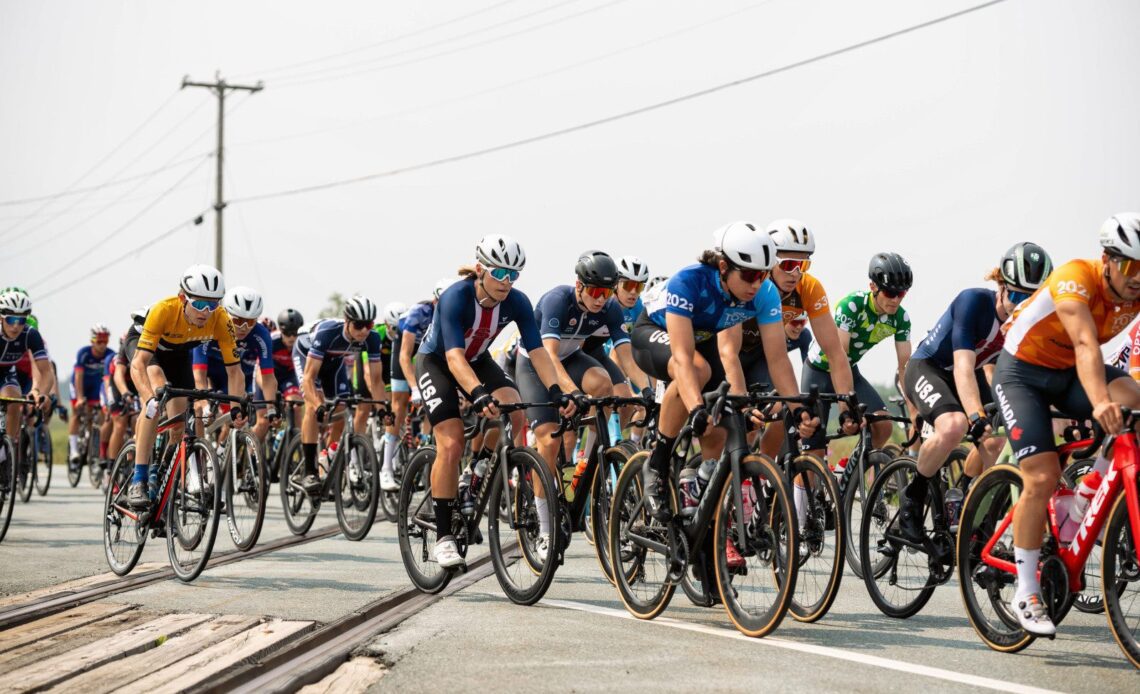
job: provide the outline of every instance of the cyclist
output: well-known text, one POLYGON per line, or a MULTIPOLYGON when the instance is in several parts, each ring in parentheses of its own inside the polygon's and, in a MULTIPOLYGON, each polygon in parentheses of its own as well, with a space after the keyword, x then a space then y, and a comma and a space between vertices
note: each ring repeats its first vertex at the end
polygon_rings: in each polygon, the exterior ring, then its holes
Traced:
MULTIPOLYGON (((1049 406, 1078 419, 1095 418, 1108 434, 1120 434, 1122 427, 1121 407, 1140 408, 1140 385, 1124 372, 1104 363, 1099 346, 1124 330, 1140 311, 1140 213, 1121 213, 1105 221, 1099 232, 1102 257, 1094 260, 1076 259, 1057 267, 1038 290, 1018 306, 1005 326, 1005 341, 997 363, 993 387, 1025 485, 1014 513, 1013 527, 1017 585, 1011 606, 1022 628, 1032 634, 1050 636, 1056 631, 1042 599, 1037 572, 1048 501, 1056 488, 1061 472, 1049 406)), ((1098 458, 1096 468, 1107 473, 1108 458, 1098 458)))
POLYGON ((97 323, 90 328, 90 345, 83 347, 78 351, 70 385, 71 395, 71 404, 73 415, 68 425, 69 461, 73 467, 80 457, 78 446, 81 412, 88 407, 97 407, 100 402, 100 388, 104 374, 104 362, 109 356, 113 357, 113 350, 108 350, 110 329, 101 323, 97 323))
POLYGON ((119 349, 107 370, 109 378, 111 401, 110 412, 112 423, 107 455, 112 459, 116 458, 125 440, 130 418, 138 414, 139 410, 137 398, 138 392, 131 378, 130 365, 135 353, 149 307, 145 306, 131 313, 132 323, 120 340, 119 349))
MULTIPOLYGON (((300 480, 295 480, 309 495, 317 492, 321 486, 316 467, 319 426, 318 417, 324 408, 324 399, 348 395, 351 391, 351 373, 355 359, 365 350, 373 367, 378 367, 381 357, 379 334, 372 331, 377 313, 376 305, 367 297, 355 296, 345 302, 342 319, 330 319, 319 321, 305 334, 300 335, 293 347, 294 368, 301 374, 301 390, 306 403, 301 428, 303 467, 300 480)), ((378 400, 387 400, 387 394, 381 368, 371 368, 369 388, 378 400)), ((360 431, 364 431, 371 408, 366 405, 357 408, 354 425, 360 431)), ((330 441, 337 441, 344 421, 338 420, 330 426, 330 441)))
POLYGON ((292 355, 292 349, 297 340, 299 332, 304 324, 303 315, 293 308, 286 308, 279 313, 276 322, 276 330, 271 330, 274 373, 279 393, 287 400, 301 400, 299 375, 295 371, 292 355))
MULTIPOLYGON (((158 390, 168 384, 176 388, 191 389, 195 387, 191 352, 197 345, 212 339, 217 340, 224 360, 230 394, 241 397, 243 378, 231 319, 220 303, 225 293, 224 279, 218 269, 197 263, 182 272, 178 295, 158 301, 149 309, 130 363, 131 377, 143 406, 136 433, 137 447, 135 471, 128 492, 128 503, 132 508, 143 509, 149 506, 150 499, 147 487, 151 454, 156 436, 158 407, 158 390)), ((173 398, 168 401, 167 416, 185 412, 186 398, 173 398)), ((243 425, 245 414, 236 407, 235 424, 243 425)), ((175 440, 181 433, 175 430, 172 434, 175 440)))
MULTIPOLYGON (((702 457, 718 458, 724 435, 706 436, 709 419, 702 397, 702 388, 727 380, 733 393, 743 394, 747 387, 739 357, 743 322, 755 315, 760 327, 765 352, 777 390, 784 395, 797 394, 794 372, 787 356, 781 322, 780 300, 776 286, 766 280, 776 260, 776 249, 770 237, 750 222, 733 222, 713 232, 713 249, 703 252, 699 264, 686 267, 646 296, 645 309, 635 325, 632 339, 634 354, 640 368, 652 378, 670 382, 662 398, 658 426, 659 437, 643 473, 648 511, 660 520, 667 521, 671 513, 665 494, 673 446, 688 413, 695 435, 702 438, 702 457)), ((691 490, 689 479, 695 482, 696 468, 687 467, 677 485, 691 490)), ((808 420, 804 427, 805 435, 815 430, 806 410, 794 417, 798 421, 808 420)), ((685 493, 684 508, 698 504, 694 494, 685 493)), ((742 561, 739 555, 730 558, 734 565, 742 561)))
MULTIPOLYGON (((1042 283, 1052 270, 1052 262, 1045 250, 1035 243, 1023 242, 1012 246, 986 279, 998 282, 998 291, 980 288, 964 290, 959 294, 920 344, 906 367, 903 394, 934 431, 921 444, 917 458, 918 474, 907 487, 900 507, 899 526, 903 535, 919 543, 923 537, 923 504, 926 499, 929 482, 941 468, 951 450, 968 434, 980 443, 989 426, 983 407, 993 401, 989 380, 1004 340, 1001 327, 1017 305, 1029 297, 1042 283)), ((993 463, 1005 445, 1004 437, 989 437, 972 451, 964 467, 967 482, 993 463)))
MULTIPOLYGON (((248 287, 239 286, 229 289, 224 296, 222 305, 231 318, 243 376, 240 382, 244 393, 251 394, 258 400, 275 400, 278 390, 272 353, 272 338, 267 327, 257 321, 264 309, 263 299, 259 293, 248 287)), ((216 340, 202 343, 193 350, 193 368, 196 387, 204 390, 227 391, 229 382, 223 356, 216 340)), ((259 416, 252 430, 257 439, 264 442, 271 420, 277 417, 276 406, 257 406, 257 410, 265 415, 259 416)), ((202 400, 200 404, 202 416, 208 411, 209 403, 202 400)))
POLYGON ((787 349, 789 353, 799 351, 801 364, 806 361, 810 345, 813 339, 813 334, 811 330, 807 329, 808 317, 806 313, 802 313, 789 320, 784 322, 787 349))
MULTIPOLYGON (((466 564, 447 528, 454 511, 458 489, 459 463, 464 447, 464 428, 460 413, 460 391, 476 411, 491 419, 498 417, 497 403, 520 403, 519 394, 487 350, 504 327, 514 321, 519 328, 521 348, 528 350, 533 367, 548 392, 549 401, 563 402, 563 392, 573 392, 576 386, 566 378, 559 384, 559 376, 539 334, 530 300, 513 286, 527 260, 521 245, 507 236, 494 234, 484 237, 475 248, 475 267, 460 268, 462 279, 444 291, 421 344, 415 366, 416 380, 435 433, 437 449, 430 473, 435 516, 439 532, 432 554, 440 567, 459 567, 466 564)), ((513 431, 519 439, 525 430, 523 412, 512 413, 513 431)), ((540 507, 540 533, 549 535, 547 513, 540 507)), ((570 417, 575 409, 573 401, 566 401, 562 414, 570 417)))
MULTIPOLYGON (((877 391, 858 370, 857 362, 874 346, 892 336, 895 344, 898 377, 901 381, 911 350, 910 336, 911 328, 910 317, 900 304, 914 282, 910 264, 897 253, 883 252, 872 257, 868 267, 869 291, 856 291, 843 298, 835 308, 834 321, 837 326, 840 343, 850 364, 855 391, 860 403, 866 405, 866 412, 887 415, 885 404, 877 391)), ((838 388, 833 385, 832 361, 822 348, 818 327, 801 378, 801 387, 806 392, 815 387, 822 393, 847 392, 840 383, 838 388)), ((888 442, 893 428, 890 420, 873 423, 871 434, 873 449, 879 449, 888 442)), ((824 410, 823 425, 808 443, 813 452, 822 456, 825 447, 824 434, 829 413, 824 410)), ((840 418, 848 434, 851 420, 841 413, 840 418)))
MULTIPOLYGON (((382 322, 376 328, 382 331, 382 336, 387 342, 387 356, 384 361, 384 372, 391 374, 399 357, 397 349, 400 316, 408 311, 408 307, 403 302, 389 302, 381 312, 382 322)), ((399 431, 394 420, 385 426, 383 456, 380 474, 380 488, 385 491, 397 491, 399 486, 395 478, 393 470, 399 431)), ((401 414, 406 414, 407 402, 410 398, 410 389, 397 393, 394 378, 389 383, 394 411, 397 402, 401 401, 401 414)), ((403 387, 407 388, 407 382, 403 380, 403 387)), ((402 426, 404 420, 401 416, 400 425, 402 426)))
MULTIPOLYGON (((51 393, 51 386, 54 376, 44 342, 38 330, 27 324, 33 306, 26 294, 15 291, 8 291, 0 296, 0 317, 4 323, 0 327, 0 379, 0 396, 19 399, 24 393, 17 379, 16 363, 28 353, 34 364, 30 388, 27 394, 46 408, 51 407, 45 398, 51 393)), ((22 409, 10 406, 7 410, 6 425, 9 437, 16 437, 22 409)))

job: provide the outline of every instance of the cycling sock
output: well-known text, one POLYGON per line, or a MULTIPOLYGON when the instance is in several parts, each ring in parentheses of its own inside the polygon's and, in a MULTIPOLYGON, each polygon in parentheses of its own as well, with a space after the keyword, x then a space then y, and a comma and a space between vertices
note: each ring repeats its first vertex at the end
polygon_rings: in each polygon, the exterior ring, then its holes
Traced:
POLYGON ((394 434, 384 433, 384 440, 383 469, 391 471, 393 468, 393 463, 398 443, 397 437, 394 434))
POLYGON ((928 477, 919 472, 915 477, 908 485, 905 491, 906 497, 920 504, 926 500, 928 491, 929 484, 933 477, 928 477))
POLYGON ((446 499, 433 497, 432 501, 435 515, 437 530, 437 542, 442 540, 451 536, 451 521, 456 501, 454 498, 446 499), (442 520, 443 529, 441 531, 441 518, 442 520))
POLYGON ((539 523, 540 534, 549 534, 551 530, 550 525, 550 521, 548 515, 548 500, 541 497, 536 497, 535 500, 539 523))
POLYGON ((639 443, 643 435, 638 431, 631 431, 629 439, 634 443, 639 443))
POLYGON ((148 479, 149 466, 136 464, 134 469, 134 473, 132 479, 132 483, 139 482, 146 483, 148 479))
POLYGON ((305 474, 316 474, 316 465, 317 443, 302 443, 303 459, 303 469, 305 474))
POLYGON ((1014 554, 1018 579, 1014 601, 1040 592, 1040 586, 1037 571, 1040 554, 1040 549, 1025 549, 1014 546, 1014 554))
POLYGON ((78 455, 78 435, 74 434, 70 434, 68 437, 71 456, 75 456, 78 455))
POLYGON ((798 528, 803 529, 806 523, 809 506, 809 502, 807 489, 798 485, 794 485, 794 500, 798 524, 798 528))
MULTIPOLYGON (((647 465, 660 475, 664 476, 668 474, 669 462, 669 457, 675 443, 676 439, 663 436, 662 435, 654 447, 647 465)), ((696 464, 699 465, 699 458, 696 464)))

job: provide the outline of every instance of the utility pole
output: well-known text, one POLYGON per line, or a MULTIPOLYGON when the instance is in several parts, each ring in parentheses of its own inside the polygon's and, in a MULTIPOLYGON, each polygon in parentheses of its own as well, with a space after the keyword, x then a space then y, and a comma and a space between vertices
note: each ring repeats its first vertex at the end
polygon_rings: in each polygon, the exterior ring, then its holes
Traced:
POLYGON ((216 159, 216 181, 215 212, 216 228, 215 251, 215 265, 219 272, 223 271, 223 212, 225 205, 223 197, 223 169, 225 97, 228 90, 243 90, 253 93, 264 89, 264 84, 261 80, 255 85, 240 85, 227 83, 220 75, 220 71, 216 71, 214 82, 199 82, 191 81, 188 75, 183 78, 181 88, 192 87, 208 88, 214 92, 218 101, 218 113, 216 159))

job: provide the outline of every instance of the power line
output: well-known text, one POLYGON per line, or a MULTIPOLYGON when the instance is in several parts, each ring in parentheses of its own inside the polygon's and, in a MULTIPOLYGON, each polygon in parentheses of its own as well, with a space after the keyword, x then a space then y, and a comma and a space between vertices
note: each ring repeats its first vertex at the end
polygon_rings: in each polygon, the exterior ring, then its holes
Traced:
MULTIPOLYGON (((47 200, 60 198, 78 194, 117 186, 143 178, 147 178, 164 171, 194 161, 209 153, 202 153, 172 163, 162 167, 120 179, 110 180, 100 184, 75 188, 57 193, 38 196, 0 201, 0 207, 14 206, 47 200)), ((32 214, 19 217, 21 219, 29 219, 38 215, 32 214)))
MULTIPOLYGON (((121 199, 117 199, 112 202, 112 207, 117 207, 141 201, 151 200, 157 191, 154 191, 121 199)), ((106 202, 105 200, 100 200, 92 203, 92 204, 74 208, 67 211, 66 215, 85 214, 103 208, 106 202)), ((0 216, 0 221, 13 221, 27 219, 33 217, 30 215, 7 215, 5 216, 0 216)), ((204 153, 184 161, 189 162, 197 161, 199 158, 211 156, 204 153)))
MULTIPOLYGON (((354 70, 337 74, 336 69, 330 68, 324 71, 333 73, 322 76, 315 73, 310 77, 306 77, 280 83, 281 88, 295 87, 318 82, 339 80, 365 74, 408 66, 452 55, 499 42, 565 22, 627 1, 629 0, 609 0, 608 2, 521 29, 477 42, 402 61, 354 70)), ((567 0, 574 3, 578 0, 567 0)))
POLYGON ((818 55, 735 80, 621 113, 553 131, 465 153, 380 172, 317 184, 239 198, 231 200, 230 204, 244 203, 308 193, 407 173, 474 158, 523 146, 600 126, 696 99, 823 61, 926 28, 1005 2, 1005 0, 990 1, 818 55))
POLYGON ((62 291, 82 282, 99 273, 131 257, 136 255, 187 227, 201 224, 204 218, 203 216, 207 210, 203 211, 191 219, 184 221, 146 242, 68 282, 45 292, 37 292, 37 301, 41 301, 62 291))
POLYGON ((516 0, 504 0, 489 6, 436 24, 427 26, 410 32, 352 49, 311 59, 247 73, 238 74, 236 78, 240 79, 255 74, 262 76, 279 72, 293 68, 309 65, 363 52, 381 46, 396 42, 432 31, 470 18, 491 11, 500 7, 518 1, 516 0))

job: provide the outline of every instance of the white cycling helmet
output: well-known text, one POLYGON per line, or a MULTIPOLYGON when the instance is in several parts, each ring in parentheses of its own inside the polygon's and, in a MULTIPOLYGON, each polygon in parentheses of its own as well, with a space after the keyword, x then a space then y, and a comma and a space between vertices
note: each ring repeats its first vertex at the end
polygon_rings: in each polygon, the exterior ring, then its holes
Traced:
POLYGON ((26 294, 18 291, 9 291, 0 296, 0 314, 7 315, 29 315, 32 310, 32 305, 30 300, 26 294))
POLYGON ((240 286, 232 288, 226 292, 223 302, 223 306, 231 318, 256 319, 260 317, 264 308, 262 296, 256 291, 248 287, 240 286))
POLYGON ((191 266, 184 271, 180 283, 180 290, 188 296, 206 299, 214 299, 221 300, 225 294, 225 286, 223 276, 216 268, 203 264, 197 264, 191 266))
POLYGON ((475 255, 477 261, 485 267, 494 268, 502 268, 519 271, 524 268, 526 261, 525 253, 519 244, 512 238, 498 234, 491 234, 484 237, 477 245, 475 255))
POLYGON ((374 322, 377 315, 377 307, 371 300, 362 296, 358 295, 349 299, 344 306, 344 314, 345 318, 351 321, 374 322))
POLYGON ((638 257, 630 255, 619 258, 617 265, 619 278, 631 280, 639 282, 647 282, 649 279, 649 272, 648 265, 638 257))
POLYGON ((101 323, 96 323, 90 327, 90 337, 94 339, 99 336, 104 336, 109 337, 110 331, 106 325, 101 323))
POLYGON ((647 292, 651 290, 657 286, 668 282, 670 276, 666 275, 658 275, 660 276, 655 276, 648 280, 645 290, 647 292))
POLYGON ((1140 259, 1140 213, 1128 212, 1115 215, 1104 222, 1099 230, 1100 244, 1106 251, 1132 259, 1140 259))
POLYGON ((390 327, 396 327, 401 315, 409 309, 403 302, 390 302, 384 306, 382 313, 383 317, 383 322, 390 327))
POLYGON ((433 299, 438 300, 442 293, 446 290, 453 284, 458 281, 458 277, 441 278, 435 285, 432 293, 433 299))
POLYGON ((130 315, 133 323, 141 328, 145 323, 148 314, 150 309, 150 305, 143 305, 143 306, 132 311, 130 315))
POLYGON ((810 254, 815 253, 815 240, 814 235, 802 221, 788 218, 775 220, 769 224, 766 231, 773 241, 778 252, 794 252, 810 254))
POLYGON ((714 250, 723 255, 729 262, 738 267, 757 270, 769 270, 774 266, 776 259, 776 249, 771 237, 758 229, 756 225, 750 222, 738 221, 726 225, 713 232, 714 250))

